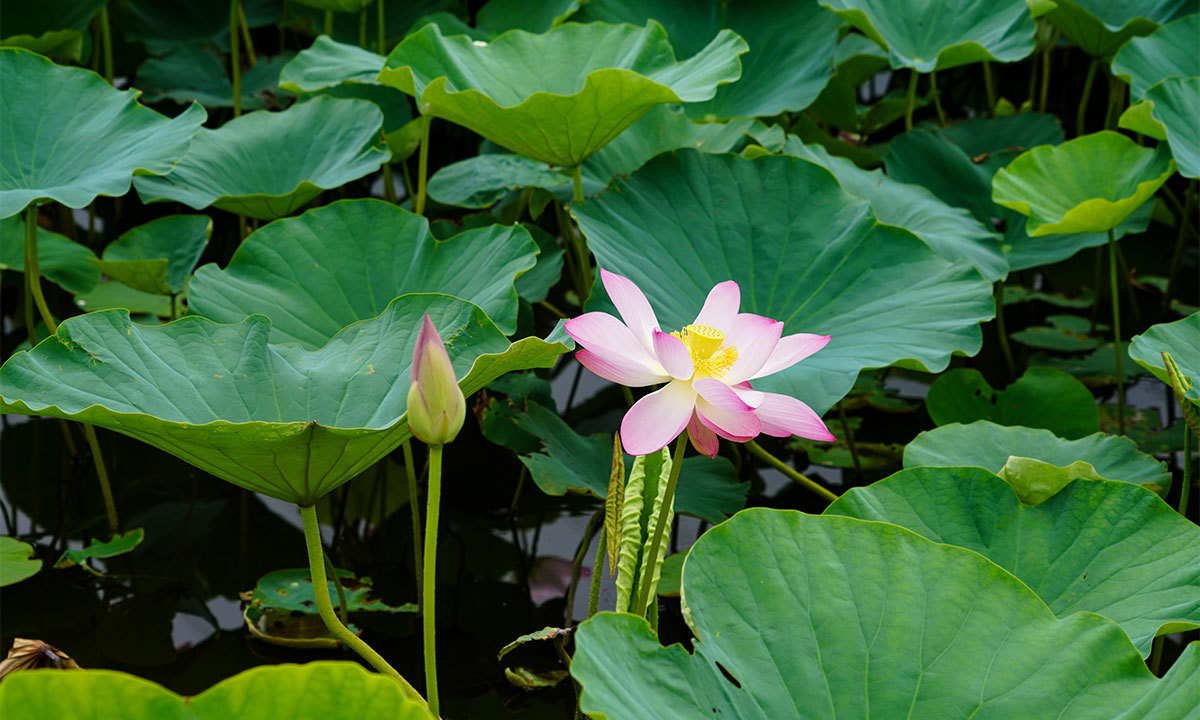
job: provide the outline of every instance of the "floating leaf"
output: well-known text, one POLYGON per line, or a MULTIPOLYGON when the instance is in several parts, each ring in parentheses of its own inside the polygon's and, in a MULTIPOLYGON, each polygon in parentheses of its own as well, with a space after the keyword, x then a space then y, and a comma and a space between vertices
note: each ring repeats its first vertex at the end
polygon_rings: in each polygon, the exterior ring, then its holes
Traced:
POLYGON ((100 260, 90 260, 105 275, 130 287, 145 293, 168 295, 178 294, 183 290, 211 235, 213 221, 205 215, 171 215, 146 223, 124 233, 115 241, 106 247, 100 260))
POLYGON ((1099 431, 1099 414, 1092 394, 1084 385, 1067 373, 1047 368, 1030 367, 1016 382, 1001 390, 994 390, 977 370, 969 369, 954 369, 940 376, 930 388, 926 400, 928 412, 937 425, 985 420, 1008 426, 1022 425, 1034 428, 1045 428, 1064 438, 1076 439, 1099 431))
MULTIPOLYGON (((1108 387, 1116 384, 1115 351, 1111 342, 1100 346, 1095 350, 1081 357, 1070 357, 1034 355, 1029 362, 1034 365, 1059 369, 1072 375, 1090 387, 1108 387)), ((1134 363, 1123 363, 1122 372, 1125 382, 1129 382, 1138 375, 1146 372, 1142 367, 1134 363)), ((1122 347, 1126 352, 1130 343, 1122 342, 1122 347)))
MULTIPOLYGON (((1087 319, 1076 315, 1051 315, 1046 318, 1052 326, 1030 326, 1009 336, 1028 346, 1065 352, 1079 352, 1094 349, 1100 344, 1100 340, 1091 335, 1093 328, 1087 319)), ((1108 329, 1106 325, 1098 324, 1093 327, 1097 333, 1108 329)))
POLYGON ((139 178, 134 182, 143 202, 174 200, 198 210, 212 206, 254 218, 269 220, 291 214, 325 189, 334 188, 377 170, 389 155, 379 142, 382 113, 373 103, 350 99, 316 98, 280 112, 259 111, 236 118, 216 130, 201 129, 193 141, 189 152, 170 173, 158 178, 139 178))
POLYGON ((718 85, 738 79, 741 69, 738 56, 748 50, 744 41, 728 30, 721 31, 704 50, 687 60, 678 63, 661 25, 651 21, 643 28, 625 25, 567 23, 539 36, 515 30, 479 47, 466 36, 443 37, 437 25, 429 25, 410 36, 392 51, 379 77, 382 82, 416 97, 422 113, 450 120, 528 158, 572 168, 612 140, 653 106, 665 103, 693 102, 712 98, 718 85))
MULTIPOLYGON (((844 192, 830 172, 809 161, 785 156, 765 156, 753 160, 732 156, 680 151, 657 157, 626 181, 618 181, 604 195, 571 208, 601 266, 630 278, 645 292, 665 330, 691 323, 712 285, 731 278, 741 285, 741 309, 786 322, 784 333, 828 333, 834 337, 822 351, 785 371, 755 382, 756 389, 788 393, 823 413, 850 390, 860 369, 897 364, 936 372, 945 368, 952 353, 973 354, 980 348, 979 322, 993 316, 991 286, 971 266, 947 262, 907 230, 880 224, 867 203, 844 192)), ((602 295, 597 284, 587 309, 599 309, 602 295)))
POLYGON ((1174 76, 1184 78, 1200 75, 1200 56, 1195 51, 1195 40, 1200 34, 1200 14, 1192 14, 1162 26, 1149 36, 1133 38, 1121 48, 1111 63, 1112 73, 1130 83, 1131 99, 1140 99, 1153 86, 1168 77, 1174 76))
POLYGON ((975 550, 1019 578, 1061 618, 1079 611, 1097 613, 1121 625, 1143 656, 1148 656, 1154 636, 1200 626, 1200 570, 1193 561, 1200 553, 1200 528, 1181 516, 1152 493, 1123 482, 1077 480, 1066 483, 1058 493, 1036 506, 1023 504, 1006 481, 981 468, 958 467, 906 469, 868 487, 853 488, 826 509, 826 513, 897 524, 933 541, 975 550))
POLYGON ((128 192, 133 174, 165 174, 188 152, 189 142, 207 116, 198 104, 171 120, 137 103, 138 91, 118 92, 92 71, 55 65, 44 57, 22 49, 0 48, 0 85, 5 88, 0 106, 0 124, 7 128, 0 143, 0 156, 5 158, 5 172, 0 175, 0 218, 11 217, 33 201, 54 200, 73 208, 86 207, 97 195, 120 196, 128 192))
POLYGON ((1091 613, 1077 613, 1059 620, 1025 584, 975 552, 930 541, 895 525, 834 516, 811 516, 793 511, 752 509, 707 532, 690 551, 683 571, 683 612, 697 638, 691 655, 680 644, 663 647, 645 620, 628 614, 602 613, 579 625, 570 673, 582 684, 581 709, 594 717, 659 718, 668 707, 672 717, 796 717, 801 703, 813 717, 957 717, 996 718, 1181 717, 1196 706, 1195 673, 1200 666, 1200 645, 1193 644, 1162 681, 1153 676, 1119 625, 1091 613))
POLYGON ((1145 333, 1135 336, 1129 346, 1128 353, 1130 357, 1164 383, 1170 384, 1162 356, 1163 351, 1170 353, 1185 377, 1191 381, 1191 387, 1186 392, 1186 397, 1194 403, 1200 405, 1200 361, 1197 357, 1197 350, 1200 346, 1200 313, 1196 313, 1175 322, 1158 324, 1147 329, 1145 333))
POLYGON ((269 665, 246 670, 215 685, 194 697, 179 696, 155 683, 124 673, 108 670, 82 670, 67 672, 44 670, 16 673, 6 678, 0 696, 0 715, 11 717, 79 718, 79 707, 91 710, 118 709, 127 720, 277 720, 282 716, 300 719, 347 720, 368 717, 386 717, 398 720, 429 720, 433 717, 423 703, 405 696, 399 684, 389 677, 369 671, 356 663, 320 661, 303 664, 269 665))
POLYGON ((1054 10, 1044 16, 1069 39, 1089 54, 1099 57, 1110 55, 1132 37, 1149 35, 1160 26, 1195 10, 1194 0, 1053 0, 1054 10))
POLYGON ((54 566, 57 569, 69 568, 77 564, 84 565, 88 559, 105 559, 128 553, 135 549, 143 541, 145 533, 141 527, 131 531, 114 535, 112 539, 105 541, 94 539, 86 546, 80 549, 68 549, 64 551, 54 566))
POLYGON ((34 550, 32 546, 8 536, 0 536, 0 587, 14 584, 33 576, 41 570, 43 561, 33 557, 34 550))
POLYGON ((1035 22, 1025 2, 980 2, 961 0, 933 5, 921 3, 891 3, 886 0, 821 0, 822 4, 887 50, 892 68, 910 68, 923 73, 984 61, 1016 62, 1023 59, 1034 51, 1035 22))
POLYGON ((256 312, 273 319, 271 342, 297 342, 308 348, 319 347, 348 325, 378 315, 394 298, 407 293, 438 292, 458 297, 478 305, 506 335, 515 331, 518 301, 513 279, 534 266, 537 247, 523 227, 496 225, 461 233, 444 242, 433 238, 426 219, 378 199, 343 200, 260 228, 244 241, 223 271, 211 263, 197 270, 189 292, 190 311, 220 322, 236 322, 256 312))
POLYGON ((69 319, 32 351, 12 356, 0 370, 0 411, 71 418, 112 429, 153 445, 235 485, 300 504, 310 504, 366 469, 410 436, 404 416, 411 359, 422 316, 428 312, 448 348, 464 393, 469 395, 506 371, 549 366, 567 348, 530 337, 511 345, 480 309, 455 297, 429 294, 398 297, 376 318, 347 327, 320 350, 310 351, 293 344, 268 345, 271 323, 257 314, 236 325, 223 325, 195 316, 159 326, 136 326, 123 311, 98 312, 69 319))
MULTIPOLYGON (((38 227, 37 234, 39 269, 42 276, 54 282, 70 293, 82 293, 92 290, 99 280, 100 272, 93 264, 96 256, 90 249, 60 234, 38 227)), ((22 217, 11 217, 0 220, 0 269, 24 273, 25 239, 25 223, 22 217)))
POLYGON ((1032 237, 1061 233, 1101 233, 1114 229, 1145 203, 1175 170, 1175 163, 1161 146, 1157 151, 1142 147, 1126 136, 1109 130, 1074 139, 1057 146, 1039 146, 1020 155, 994 176, 992 197, 995 202, 1029 216, 1027 230, 1032 237))
POLYGON ((1079 459, 1091 464, 1101 477, 1147 487, 1163 495, 1171 482, 1171 475, 1164 464, 1138 451, 1136 445, 1127 438, 1096 433, 1076 440, 1061 439, 1048 430, 1022 427, 1007 427, 982 420, 969 424, 951 424, 921 433, 905 448, 904 467, 930 466, 939 467, 975 466, 998 472, 1012 456, 1025 457, 1042 461, 1058 467, 1067 467, 1079 459))

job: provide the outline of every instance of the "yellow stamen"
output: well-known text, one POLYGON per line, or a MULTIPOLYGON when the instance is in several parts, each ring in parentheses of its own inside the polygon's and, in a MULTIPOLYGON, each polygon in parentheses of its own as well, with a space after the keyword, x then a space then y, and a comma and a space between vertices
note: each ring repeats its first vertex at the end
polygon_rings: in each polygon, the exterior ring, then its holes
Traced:
POLYGON ((694 378, 709 377, 718 378, 726 374, 736 361, 738 356, 737 347, 723 345, 726 335, 718 329, 708 326, 692 324, 687 326, 681 331, 672 334, 681 339, 687 347, 694 366, 694 378))

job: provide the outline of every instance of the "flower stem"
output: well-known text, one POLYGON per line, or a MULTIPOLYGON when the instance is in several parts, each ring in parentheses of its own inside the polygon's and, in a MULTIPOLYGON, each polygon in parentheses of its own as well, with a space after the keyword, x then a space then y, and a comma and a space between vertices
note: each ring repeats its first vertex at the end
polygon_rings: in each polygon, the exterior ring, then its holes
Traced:
POLYGON ((1192 433, 1190 428, 1184 422, 1183 460, 1182 479, 1182 483, 1178 508, 1178 512, 1185 518, 1187 518, 1189 494, 1191 485, 1193 481, 1192 474, 1192 463, 1191 459, 1192 447, 1192 433))
POLYGON ((1077 136, 1085 135, 1085 126, 1086 112, 1092 88, 1100 62, 1100 58, 1094 58, 1090 66, 1087 73, 1081 98, 1077 111, 1075 130, 1077 136))
MULTIPOLYGON (((30 293, 41 317, 51 335, 56 334, 57 326, 51 314, 42 291, 40 283, 40 273, 38 249, 37 245, 38 233, 37 210, 35 205, 31 203, 25 209, 25 276, 27 292, 30 293)), ((32 322, 32 310, 27 306, 27 321, 29 325, 28 329, 32 341, 34 338, 35 326, 32 322)))
MULTIPOLYGON (((683 431, 676 442, 671 467, 664 496, 655 520, 655 530, 644 558, 643 572, 639 587, 639 595, 637 614, 642 617, 646 616, 651 599, 650 594, 654 573, 658 560, 658 551, 665 531, 666 521, 673 506, 673 500, 685 453, 688 435, 683 431)), ((653 502, 651 497, 647 502, 653 502)))
POLYGON ((254 66, 257 62, 255 50, 243 6, 239 3, 238 11, 242 40, 244 43, 249 66, 254 66))
POLYGON ((421 139, 418 163, 418 186, 416 199, 414 203, 414 212, 419 215, 423 215, 426 199, 426 193, 428 166, 428 149, 432 116, 427 115, 422 117, 421 139))
POLYGON ((120 531, 120 526, 111 487, 101 451, 93 426, 86 423, 81 423, 85 437, 91 450, 101 491, 110 533, 114 536, 118 535, 120 531))
POLYGON ((239 47, 240 0, 230 0, 230 19, 229 23, 232 84, 233 110, 234 117, 240 116, 242 111, 241 100, 241 77, 239 47))
POLYGON ((439 705, 437 679, 435 626, 436 594, 436 558, 441 486, 442 445, 429 445, 429 470, 423 574, 422 599, 422 617, 426 689, 430 711, 435 717, 439 717, 438 709, 439 705))
POLYGON ((754 441, 750 440, 743 444, 754 455, 819 496, 832 502, 838 499, 837 495, 797 471, 789 465, 768 452, 754 441))
POLYGON ((1112 228, 1108 232, 1108 240, 1110 267, 1110 291, 1112 298, 1113 326, 1114 346, 1118 395, 1118 420, 1119 434, 1124 435, 1126 431, 1125 408, 1125 393, 1123 373, 1123 354, 1121 346, 1120 313, 1117 272, 1117 262, 1116 243, 1112 228))
POLYGON ((602 525, 599 535, 599 542, 593 565, 587 613, 587 618, 594 616, 598 610, 600 588, 606 554, 606 530, 602 525))
POLYGON ((905 119, 905 126, 906 130, 913 130, 913 114, 915 102, 916 90, 919 73, 914 69, 910 71, 905 119))
POLYGON ((422 592, 422 525, 420 510, 418 503, 419 495, 413 453, 410 440, 406 439, 402 445, 403 454, 408 485, 409 501, 412 520, 414 567, 417 588, 419 597, 422 592))
POLYGON ((321 540, 316 505, 300 506, 310 572, 319 615, 332 635, 342 643, 356 652, 378 671, 399 683, 404 693, 409 697, 424 703, 424 699, 394 668, 366 643, 346 627, 339 619, 333 608, 328 589, 328 581, 325 570, 325 557, 321 540))
POLYGON ((593 514, 585 528, 584 533, 572 562, 570 579, 565 600, 564 625, 569 625, 574 621, 573 613, 578 584, 584 559, 592 541, 598 532, 603 531, 604 508, 602 507, 593 514))

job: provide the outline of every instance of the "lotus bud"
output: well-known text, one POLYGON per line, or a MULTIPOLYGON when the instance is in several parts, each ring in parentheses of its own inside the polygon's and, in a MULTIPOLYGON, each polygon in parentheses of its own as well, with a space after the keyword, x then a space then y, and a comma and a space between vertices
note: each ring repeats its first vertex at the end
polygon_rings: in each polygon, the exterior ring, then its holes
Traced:
POLYGON ((464 395, 458 386, 454 370, 443 343, 428 315, 425 315, 414 353, 408 397, 407 417, 410 430, 415 437, 429 445, 441 445, 452 441, 461 429, 465 418, 466 403, 464 395))

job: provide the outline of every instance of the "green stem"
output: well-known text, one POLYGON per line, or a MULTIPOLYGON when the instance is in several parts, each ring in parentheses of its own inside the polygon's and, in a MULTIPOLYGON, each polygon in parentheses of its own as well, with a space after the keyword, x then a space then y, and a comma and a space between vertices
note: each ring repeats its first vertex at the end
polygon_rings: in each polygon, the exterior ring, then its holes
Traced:
POLYGON ((246 54, 249 66, 253 67, 257 62, 256 55, 244 9, 239 2, 238 13, 242 40, 245 45, 246 54))
POLYGON ((383 191, 384 199, 389 203, 396 204, 396 195, 394 185, 394 180, 392 170, 390 163, 384 163, 382 176, 383 186, 383 191))
POLYGON ((996 329, 1010 379, 1016 378, 1016 372, 1014 359, 1007 335, 1003 301, 1004 293, 1004 284, 1002 280, 994 285, 994 301, 996 313, 996 329))
POLYGON ((1042 73, 1039 102, 1039 111, 1044 113, 1046 109, 1051 73, 1051 54, 1053 49, 1057 42, 1058 30, 1056 29, 1053 34, 1051 41, 1044 51, 1042 59, 1042 73))
POLYGON ((905 124, 906 130, 913 130, 913 113, 915 104, 916 90, 919 73, 914 69, 910 71, 905 119, 905 124))
POLYGON ((410 440, 406 439, 402 445, 403 454, 408 485, 409 500, 413 538, 414 569, 419 597, 422 591, 422 524, 420 510, 418 503, 419 495, 413 453, 410 440))
POLYGON ((332 578, 337 592, 339 603, 338 611, 340 620, 344 623, 349 623, 348 610, 348 606, 343 584, 339 575, 328 554, 323 551, 324 563, 327 575, 332 578))
POLYGON ((587 612, 587 618, 594 616, 598 610, 599 597, 606 552, 606 530, 602 525, 599 535, 599 542, 593 565, 587 612))
POLYGON ((234 117, 240 117, 242 109, 241 99, 241 78, 238 29, 240 22, 239 18, 240 0, 230 0, 230 18, 229 23, 233 105, 233 111, 234 117))
POLYGON ((1123 109, 1125 93, 1125 83, 1109 71, 1109 96, 1106 110, 1105 123, 1105 129, 1115 129, 1120 115, 1123 109))
POLYGON ((116 508, 105 464, 94 428, 90 424, 82 423, 84 434, 92 454, 102 495, 102 500, 104 505, 110 533, 115 537, 120 531, 120 526, 116 508))
POLYGON ((684 431, 677 439, 665 493, 655 521, 655 531, 644 557, 643 572, 639 587, 639 595, 637 615, 645 618, 651 601, 650 592, 655 569, 658 562, 658 552, 666 527, 668 515, 673 507, 673 503, 676 487, 683 461, 689 435, 684 431))
POLYGON ((839 418, 843 428, 853 464, 858 479, 862 480, 864 476, 859 455, 855 441, 853 431, 851 427, 842 402, 840 400, 836 405, 839 418))
POLYGON ((992 68, 990 62, 984 60, 983 65, 983 69, 988 106, 988 115, 994 112, 997 100, 994 80, 992 68))
POLYGON ((743 445, 754 455, 819 496, 831 502, 837 499, 837 495, 800 473, 790 466, 764 449, 751 439, 743 445))
POLYGON ((369 49, 367 46, 367 36, 366 32, 367 18, 367 12, 365 4, 359 14, 359 46, 365 49, 369 49))
POLYGON ((1094 58, 1090 66, 1087 73, 1081 98, 1077 110, 1075 130, 1077 136, 1085 135, 1085 124, 1086 112, 1092 88, 1100 63, 1100 58, 1094 58))
POLYGON ((930 91, 933 96, 935 106, 939 119, 940 126, 946 127, 946 120, 936 82, 936 71, 930 72, 930 91))
POLYGON ((107 3, 100 9, 100 22, 103 51, 105 78, 108 83, 112 85, 114 78, 114 72, 113 51, 111 35, 111 30, 107 3))
POLYGON ((1183 463, 1182 483, 1178 508, 1178 512, 1186 518, 1188 510, 1188 503, 1191 485, 1193 481, 1192 474, 1192 462, 1191 458, 1192 448, 1192 433, 1190 428, 1184 422, 1183 463))
POLYGON ((574 619, 573 613, 579 578, 581 574, 582 565, 592 541, 598 532, 603 530, 604 508, 602 507, 593 514, 585 528, 584 533, 571 565, 571 574, 566 597, 564 616, 564 625, 571 625, 574 619))
POLYGON ((440 717, 438 711, 439 703, 438 698, 435 627, 436 601, 436 561, 441 485, 442 445, 429 445, 429 470, 423 574, 422 611, 426 691, 430 710, 434 717, 440 717))
MULTIPOLYGON (((25 208, 25 276, 27 292, 31 295, 41 317, 47 328, 50 335, 56 334, 57 326, 51 314, 43 294, 40 282, 40 274, 39 257, 37 244, 38 234, 37 209, 32 203, 25 208)), ((28 304, 26 308, 28 329, 32 341, 34 339, 35 325, 32 321, 32 311, 28 304)))
POLYGON ((381 55, 386 55, 385 9, 385 0, 376 0, 377 8, 377 52, 381 55))
POLYGON ((1185 233, 1189 231, 1196 231, 1191 218, 1196 206, 1196 181, 1192 180, 1185 194, 1185 199, 1182 204, 1168 188, 1163 188, 1165 197, 1174 205, 1178 218, 1178 233, 1169 268, 1167 285, 1162 302, 1162 310, 1164 314, 1170 307, 1170 301, 1176 284, 1178 268, 1182 261, 1183 252, 1185 248, 1185 233))
POLYGON ((1029 104, 1031 108, 1035 106, 1036 98, 1036 88, 1038 72, 1038 56, 1035 54, 1031 56, 1030 74, 1027 95, 1029 104))
POLYGON ((326 10, 324 18, 324 34, 332 39, 334 24, 334 15, 332 10, 326 10))
POLYGON ((427 115, 422 117, 421 139, 418 163, 418 186, 416 199, 414 205, 414 212, 419 215, 423 215, 426 199, 426 193, 428 166, 428 149, 432 116, 427 115))
POLYGON ((320 536, 319 524, 315 505, 300 506, 310 571, 318 612, 330 633, 344 645, 355 651, 380 673, 392 678, 397 682, 408 697, 423 702, 421 695, 385 660, 364 641, 347 628, 339 619, 333 608, 328 589, 328 582, 325 569, 325 555, 320 536))
POLYGON ((1132 314, 1133 327, 1131 329, 1131 334, 1136 334, 1143 326, 1141 313, 1133 285, 1132 274, 1129 269, 1123 250, 1120 245, 1117 245, 1117 255, 1120 273, 1126 280, 1124 285, 1129 301, 1132 314))
POLYGON ((1151 655, 1148 661, 1149 669, 1155 676, 1159 676, 1159 672, 1161 664, 1161 660, 1165 635, 1160 635, 1154 638, 1151 655))
POLYGON ((177 304, 178 294, 173 292, 170 296, 169 317, 169 321, 173 321, 177 319, 177 304))
POLYGON ((1118 394, 1118 420, 1119 434, 1124 435, 1126 431, 1125 424, 1125 393, 1123 373, 1123 355, 1121 347, 1120 312, 1117 271, 1118 264, 1115 237, 1111 228, 1108 232, 1109 257, 1110 263, 1110 291, 1112 298, 1113 328, 1116 375, 1118 394))
POLYGON ((582 202, 584 198, 581 174, 582 163, 575 166, 572 176, 573 182, 573 202, 582 202))

